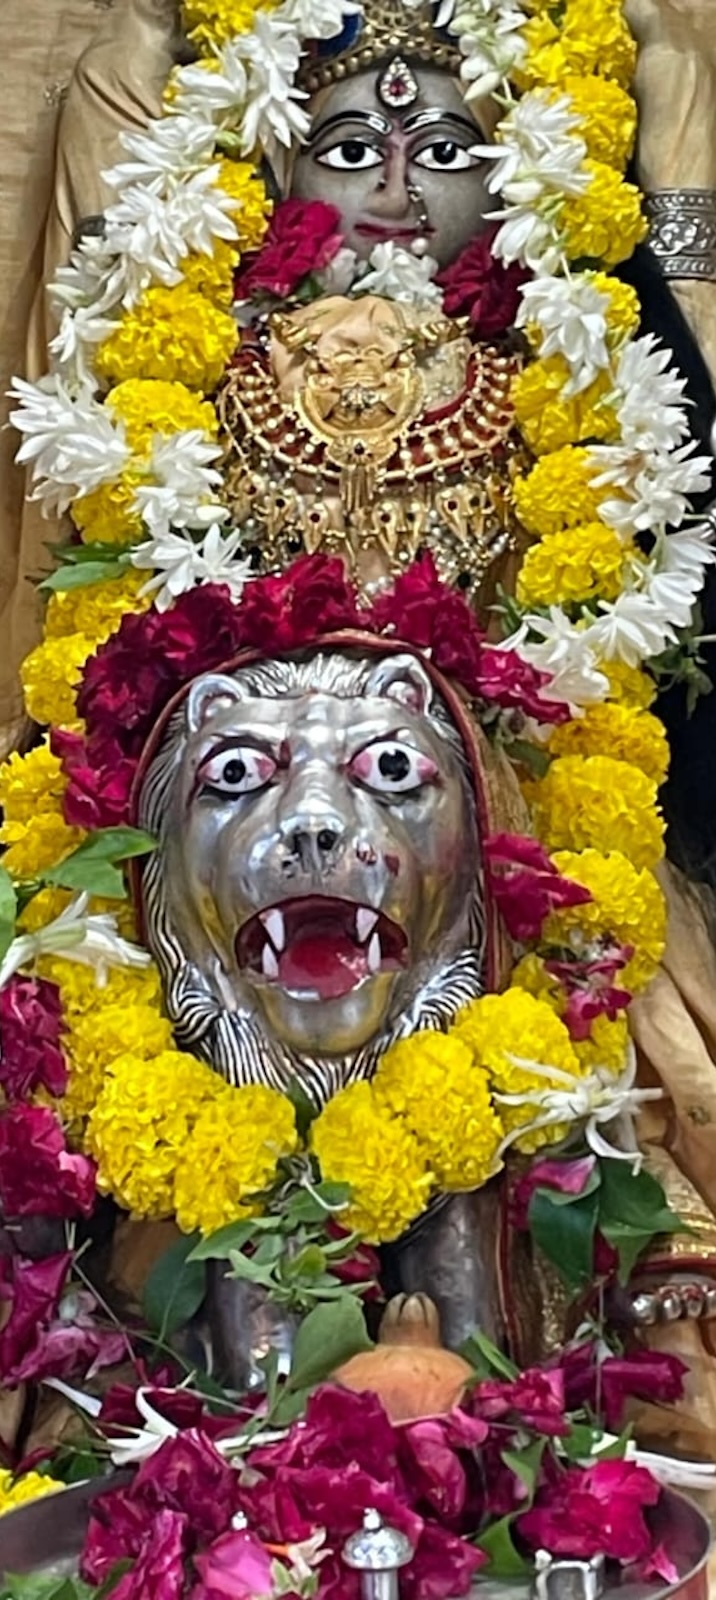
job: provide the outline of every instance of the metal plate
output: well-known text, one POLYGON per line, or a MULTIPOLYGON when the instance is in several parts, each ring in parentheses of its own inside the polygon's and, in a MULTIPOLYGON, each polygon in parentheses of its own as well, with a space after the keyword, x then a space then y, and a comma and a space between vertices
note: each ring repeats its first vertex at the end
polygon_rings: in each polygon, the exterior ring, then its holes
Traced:
MULTIPOLYGON (((76 1574, 92 1500, 99 1494, 131 1481, 131 1471, 96 1479, 41 1498, 0 1517, 0 1575, 38 1573, 62 1575, 76 1574)), ((709 1522, 691 1501, 676 1493, 665 1491, 659 1505, 658 1533, 679 1571, 679 1583, 670 1586, 624 1583, 612 1591, 619 1600, 661 1600, 678 1595, 684 1600, 707 1600, 706 1565, 713 1540, 709 1522)), ((474 1600, 526 1600, 530 1590, 527 1584, 502 1583, 485 1579, 478 1582, 473 1592, 474 1600)))

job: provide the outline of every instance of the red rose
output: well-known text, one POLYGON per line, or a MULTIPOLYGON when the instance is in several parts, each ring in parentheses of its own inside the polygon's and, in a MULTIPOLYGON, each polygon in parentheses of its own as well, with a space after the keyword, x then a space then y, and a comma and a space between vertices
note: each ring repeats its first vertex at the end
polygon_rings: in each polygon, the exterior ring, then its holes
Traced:
POLYGON ((479 338, 489 338, 505 332, 514 324, 520 302, 520 287, 530 279, 531 274, 516 263, 507 267, 491 254, 496 229, 489 229, 472 240, 454 262, 440 272, 435 281, 443 291, 443 307, 448 315, 467 315, 479 338))
POLYGON ((93 1320, 94 1298, 85 1291, 72 1292, 63 1302, 63 1294, 72 1259, 68 1252, 36 1262, 6 1257, 0 1258, 0 1299, 10 1302, 10 1313, 0 1335, 0 1376, 9 1388, 23 1382, 51 1377, 84 1379, 105 1366, 114 1364, 127 1355, 127 1341, 123 1333, 99 1329, 93 1320))
POLYGON ((685 1377, 689 1369, 679 1358, 665 1353, 639 1349, 623 1356, 607 1356, 600 1360, 596 1345, 591 1342, 565 1350, 559 1357, 559 1365, 564 1378, 568 1410, 573 1411, 587 1407, 601 1416, 607 1429, 618 1432, 623 1424, 626 1405, 630 1398, 657 1405, 669 1405, 681 1399, 685 1377))
POLYGON ((544 1188, 560 1193, 578 1197, 582 1195, 596 1165, 596 1156, 590 1155, 573 1159, 545 1158, 535 1161, 524 1175, 518 1180, 512 1193, 510 1205, 510 1218, 512 1226, 521 1232, 529 1228, 529 1204, 537 1189, 544 1188))
POLYGON ((194 1563, 202 1582, 192 1593, 192 1600, 219 1600, 224 1595, 232 1600, 256 1600, 257 1596, 270 1596, 274 1589, 272 1574, 272 1557, 258 1539, 249 1530, 228 1532, 196 1558, 194 1563))
POLYGON ((67 1069, 61 1046, 62 1012, 58 987, 46 980, 15 975, 0 992, 0 1084, 8 1101, 24 1100, 42 1087, 53 1097, 61 1097, 67 1088, 67 1069))
POLYGON ((571 1467, 548 1487, 539 1491, 532 1508, 517 1518, 516 1529, 532 1550, 545 1549, 551 1554, 583 1559, 602 1553, 623 1563, 648 1562, 652 1547, 652 1537, 643 1516, 643 1508, 657 1504, 661 1488, 648 1471, 624 1460, 607 1460, 584 1471, 571 1467))
POLYGON ((563 1375, 560 1369, 546 1370, 529 1368, 512 1380, 487 1380, 477 1383, 471 1390, 466 1403, 473 1415, 489 1422, 509 1421, 548 1436, 563 1436, 569 1433, 566 1411, 563 1375))
POLYGON ((511 938, 522 941, 537 938, 547 915, 555 909, 587 903, 593 899, 589 891, 563 876, 538 841, 524 836, 502 833, 486 840, 484 848, 490 887, 511 938))
POLYGON ((366 622, 357 607, 355 589, 346 578, 343 563, 339 558, 315 554, 301 557, 281 575, 256 579, 245 588, 241 608, 241 646, 268 652, 291 650, 331 632, 363 628, 366 622))
POLYGON ((479 1417, 471 1417, 459 1409, 446 1416, 429 1418, 406 1425, 399 1430, 399 1459, 405 1477, 416 1503, 426 1502, 441 1520, 453 1525, 463 1516, 474 1488, 474 1451, 486 1441, 489 1426, 479 1417))
POLYGON ((67 824, 88 830, 117 826, 127 822, 129 814, 129 799, 136 764, 125 756, 116 740, 101 733, 88 740, 64 730, 52 730, 50 743, 53 753, 62 759, 63 771, 69 780, 63 801, 63 812, 67 824))
POLYGON ((338 228, 341 214, 336 207, 319 201, 307 202, 297 199, 288 199, 278 204, 275 208, 264 243, 252 260, 236 275, 234 291, 235 299, 241 301, 269 296, 284 299, 291 295, 303 278, 329 264, 344 243, 338 228))
POLYGON ((202 1431, 192 1429, 166 1441, 152 1456, 142 1463, 131 1488, 132 1497, 144 1507, 150 1519, 159 1509, 167 1508, 187 1515, 193 1535, 205 1540, 212 1540, 226 1531, 237 1508, 237 1475, 202 1431))
POLYGON ((114 1530, 111 1525, 106 1530, 106 1551, 102 1564, 102 1573, 90 1570, 96 1563, 96 1553, 83 1562, 83 1569, 91 1580, 100 1581, 107 1577, 118 1561, 128 1554, 134 1556, 136 1563, 111 1590, 114 1600, 180 1600, 185 1591, 185 1563, 189 1520, 187 1516, 168 1509, 162 1509, 156 1513, 140 1537, 136 1529, 132 1529, 134 1549, 127 1550, 126 1540, 121 1537, 127 1530, 121 1525, 114 1530))
POLYGON ((88 1157, 68 1151, 62 1129, 53 1111, 45 1107, 16 1104, 0 1112, 0 1207, 6 1218, 37 1215, 70 1219, 91 1214, 96 1194, 95 1165, 88 1157))

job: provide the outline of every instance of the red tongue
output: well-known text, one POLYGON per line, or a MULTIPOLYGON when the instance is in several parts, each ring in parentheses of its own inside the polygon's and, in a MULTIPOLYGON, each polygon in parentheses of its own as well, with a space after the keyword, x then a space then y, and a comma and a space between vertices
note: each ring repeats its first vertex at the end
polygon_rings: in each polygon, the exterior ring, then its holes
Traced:
POLYGON ((286 988, 297 990, 313 990, 323 999, 339 998, 350 991, 368 973, 365 953, 348 936, 335 930, 308 929, 297 933, 279 959, 279 980, 286 988))

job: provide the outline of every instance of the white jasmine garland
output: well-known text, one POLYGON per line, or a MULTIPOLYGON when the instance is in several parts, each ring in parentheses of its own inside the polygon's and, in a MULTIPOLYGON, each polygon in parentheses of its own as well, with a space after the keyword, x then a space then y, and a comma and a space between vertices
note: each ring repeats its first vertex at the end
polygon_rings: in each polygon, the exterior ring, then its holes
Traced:
POLYGON ((135 493, 134 505, 154 539, 164 538, 172 530, 194 529, 205 530, 212 524, 226 520, 228 512, 218 499, 216 492, 222 485, 222 473, 212 464, 221 456, 221 448, 199 430, 187 430, 168 436, 155 435, 146 481, 138 486, 135 493))
POLYGON ((599 655, 587 639, 583 625, 575 625, 560 607, 552 605, 546 613, 525 613, 518 629, 497 648, 515 652, 520 658, 540 671, 549 675, 550 680, 540 691, 543 699, 563 701, 575 708, 601 702, 609 691, 609 680, 600 667, 599 655))
POLYGON ((215 521, 201 541, 194 540, 189 534, 169 533, 139 545, 131 553, 130 560, 137 569, 153 571, 153 575, 139 593, 143 596, 152 594, 157 611, 163 612, 170 608, 176 598, 196 586, 212 583, 227 585, 234 602, 238 602, 252 571, 251 560, 238 558, 243 536, 241 529, 226 534, 215 521))
POLYGON ((644 1159, 636 1138, 635 1119, 643 1104, 663 1098, 662 1088, 642 1089, 636 1087, 636 1050, 630 1041, 623 1073, 616 1077, 606 1068, 597 1068, 585 1077, 577 1078, 555 1067, 510 1055, 509 1059, 521 1069, 551 1082, 549 1087, 537 1088, 521 1094, 494 1093, 496 1103, 512 1107, 534 1107, 535 1115, 530 1121, 515 1127, 500 1145, 500 1155, 521 1136, 564 1123, 580 1126, 589 1149, 599 1157, 629 1162, 635 1174, 640 1170, 644 1159), (600 1130, 604 1125, 609 1128, 616 1143, 606 1139, 600 1130))
POLYGON ((246 93, 241 127, 238 131, 239 149, 247 156, 259 145, 270 159, 277 146, 289 147, 293 139, 303 139, 309 131, 310 120, 306 112, 297 102, 307 98, 305 92, 296 88, 294 81, 301 54, 300 40, 292 26, 276 14, 260 12, 255 14, 253 31, 236 37, 230 44, 236 59, 246 73, 246 93))
POLYGON ((482 0, 470 0, 465 4, 459 1, 450 26, 450 32, 458 36, 459 48, 465 59, 461 67, 461 80, 468 86, 464 97, 468 104, 500 88, 507 92, 509 75, 526 59, 527 45, 521 31, 527 20, 525 13, 517 6, 505 3, 496 8, 491 6, 489 13, 483 11, 482 0))
POLYGON ((660 345, 655 336, 651 335, 629 341, 623 348, 616 367, 613 400, 617 414, 622 442, 626 448, 644 451, 673 451, 689 434, 689 425, 684 403, 685 380, 671 365, 672 353, 660 345))
POLYGON ((131 307, 151 283, 173 286, 183 278, 183 263, 189 252, 211 255, 216 238, 231 242, 238 236, 232 213, 237 210, 237 201, 218 187, 219 166, 212 165, 182 179, 158 177, 144 184, 136 183, 124 189, 119 201, 107 209, 104 242, 108 254, 123 258, 125 279, 121 302, 125 308, 131 307))
POLYGON ((10 421, 24 437, 16 458, 19 463, 29 466, 33 485, 31 498, 40 502, 47 512, 63 513, 75 499, 106 483, 115 481, 129 461, 130 455, 122 423, 97 401, 90 386, 86 383, 73 392, 58 374, 52 374, 33 384, 17 378, 12 381, 11 397, 19 402, 19 409, 10 413, 10 421))
POLYGON ((118 192, 135 184, 151 182, 161 178, 177 178, 188 176, 207 165, 216 146, 217 130, 213 120, 198 109, 189 114, 185 112, 152 119, 143 132, 126 132, 119 135, 119 143, 132 159, 118 163, 102 175, 109 187, 118 192))
POLYGON ((571 398, 581 392, 593 382, 600 372, 610 369, 612 359, 607 341, 610 295, 595 286, 593 272, 564 277, 546 273, 522 286, 522 298, 516 321, 518 327, 536 326, 542 334, 539 356, 546 359, 556 355, 562 356, 570 369, 570 377, 563 390, 564 398, 571 398))
POLYGON ((356 295, 367 293, 384 296, 397 302, 417 306, 442 307, 443 293, 432 280, 438 269, 438 263, 428 255, 419 257, 389 241, 375 245, 368 259, 368 270, 362 273, 353 284, 352 293, 356 295))
MULTIPOLYGON (((273 15, 290 26, 300 39, 328 39, 341 34, 347 17, 361 14, 360 0, 283 0, 273 15)), ((420 5, 423 0, 413 0, 413 4, 420 5)), ((408 0, 403 0, 403 4, 408 4, 408 0)))
POLYGON ((596 488, 610 487, 618 492, 606 497, 599 508, 604 521, 624 535, 644 531, 659 531, 680 525, 688 511, 691 496, 707 490, 711 486, 713 461, 710 457, 696 455, 697 443, 690 441, 669 452, 658 450, 648 452, 623 446, 594 446, 589 450, 590 464, 594 473, 592 483, 596 488))

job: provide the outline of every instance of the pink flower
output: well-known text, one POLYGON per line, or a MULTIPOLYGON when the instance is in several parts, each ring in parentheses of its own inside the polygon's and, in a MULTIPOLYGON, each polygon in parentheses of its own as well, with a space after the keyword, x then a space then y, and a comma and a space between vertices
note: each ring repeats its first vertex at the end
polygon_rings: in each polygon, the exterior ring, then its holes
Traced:
POLYGON ((26 1099, 42 1087, 53 1097, 62 1097, 67 1087, 67 1069, 61 1046, 61 1037, 63 1028, 60 998, 57 986, 45 980, 16 975, 0 990, 0 1087, 9 1101, 26 1099))
POLYGON ((592 899, 590 892, 562 875, 538 841, 524 836, 502 833, 486 839, 483 846, 491 889, 510 936, 516 940, 523 941, 537 938, 547 914, 555 909, 587 903, 592 899))
POLYGON ((194 1428, 166 1441, 155 1454, 142 1463, 132 1486, 132 1497, 151 1513, 166 1508, 186 1514, 193 1533, 203 1539, 213 1539, 227 1530, 237 1506, 237 1475, 202 1432, 194 1428))
POLYGON ((0 1205, 6 1218, 34 1215, 68 1218, 90 1215, 96 1195, 95 1165, 88 1157, 68 1152, 62 1128, 50 1108, 17 1104, 0 1111, 0 1205))
POLYGON ((564 1436, 570 1431, 566 1413, 563 1375, 559 1369, 547 1370, 533 1368, 525 1371, 512 1380, 487 1379, 478 1383, 471 1390, 466 1403, 473 1415, 489 1422, 510 1422, 548 1436, 564 1436))
POLYGON ((401 1600, 450 1600, 470 1593, 475 1575, 485 1563, 486 1557, 480 1549, 434 1522, 425 1522, 414 1559, 401 1573, 401 1600))
POLYGON ((276 205, 264 242, 260 250, 236 275, 234 290, 235 299, 240 301, 270 298, 287 299, 308 275, 327 266, 343 245, 343 238, 339 230, 340 213, 336 207, 319 201, 307 202, 292 197, 276 205))
POLYGON ((217 1600, 221 1596, 227 1596, 234 1600, 263 1600, 273 1594, 272 1559, 262 1543, 248 1530, 226 1533, 195 1559, 195 1566, 202 1581, 192 1593, 192 1600, 217 1600))
POLYGON ((596 1345, 590 1342, 568 1348, 560 1354, 558 1362, 565 1385, 567 1410, 574 1411, 586 1407, 599 1414, 607 1429, 618 1431, 623 1424, 626 1405, 631 1398, 656 1405, 667 1405, 679 1400, 683 1393, 684 1379, 688 1371, 687 1365, 674 1355, 639 1348, 623 1356, 607 1356, 600 1360, 596 1345))
POLYGON ((653 1546, 652 1537, 643 1515, 644 1508, 657 1504, 661 1490, 659 1485, 646 1470, 623 1460, 608 1460, 584 1471, 570 1467, 549 1487, 539 1491, 532 1508, 517 1518, 516 1529, 532 1550, 543 1548, 553 1554, 585 1559, 600 1553, 624 1563, 649 1561, 653 1546))
POLYGON ((137 1550, 135 1564, 111 1590, 114 1600, 180 1600, 185 1592, 185 1559, 187 1547, 188 1516, 163 1508, 155 1516, 144 1534, 137 1550))
POLYGON ((528 1171, 518 1180, 512 1192, 510 1203, 511 1225, 519 1231, 526 1231, 529 1226, 529 1206, 536 1189, 543 1188, 578 1197, 583 1193, 596 1165, 596 1156, 591 1155, 572 1159, 543 1158, 532 1163, 528 1171))
POLYGON ((120 745, 112 738, 101 734, 88 741, 79 735, 62 730, 52 730, 50 743, 53 753, 61 758, 64 772, 69 780, 63 802, 63 814, 68 825, 90 829, 122 825, 128 820, 130 795, 136 764, 124 757, 120 745))
POLYGON ((10 1302, 10 1314, 0 1335, 0 1375, 7 1386, 12 1388, 23 1382, 50 1378, 90 1378, 103 1367, 113 1365, 127 1357, 128 1343, 123 1332, 99 1328, 94 1318, 95 1300, 87 1291, 63 1292, 73 1257, 68 1253, 34 1263, 18 1258, 0 1257, 0 1299, 10 1302))
POLYGON ((520 287, 530 279, 530 274, 517 264, 506 267, 492 255, 492 244, 497 230, 492 228, 475 237, 453 262, 437 275, 436 282, 443 290, 444 311, 450 316, 467 315, 479 337, 488 338, 504 332, 514 324, 520 302, 520 287))
POLYGON ((631 992, 615 987, 613 981, 617 973, 624 968, 633 954, 633 948, 626 946, 611 946, 599 960, 550 960, 545 962, 545 969, 558 979, 569 997, 562 1017, 572 1038, 578 1042, 591 1036, 591 1023, 602 1013, 613 1021, 631 1002, 631 992))
POLYGON ((409 1424, 399 1430, 399 1459, 404 1476, 416 1501, 425 1501, 443 1522, 453 1525, 462 1517, 471 1496, 476 1491, 474 1451, 485 1442, 489 1431, 486 1422, 463 1411, 455 1410, 447 1416, 427 1419, 409 1424))

